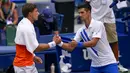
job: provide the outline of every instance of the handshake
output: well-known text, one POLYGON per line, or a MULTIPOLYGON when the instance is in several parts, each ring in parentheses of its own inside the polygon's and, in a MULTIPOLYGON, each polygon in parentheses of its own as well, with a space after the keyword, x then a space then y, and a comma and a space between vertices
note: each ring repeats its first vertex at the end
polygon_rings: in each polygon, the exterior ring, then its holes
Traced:
POLYGON ((60 44, 62 41, 61 37, 58 35, 54 35, 53 40, 54 41, 56 45, 60 44))
POLYGON ((50 47, 51 49, 51 47, 55 47, 57 45, 65 49, 66 50, 70 51, 74 49, 77 45, 77 42, 74 40, 70 41, 72 42, 66 43, 62 42, 62 40, 60 36, 59 35, 55 35, 53 38, 53 41, 49 43, 48 43, 50 47), (53 42, 53 43, 52 44, 52 42, 53 42))

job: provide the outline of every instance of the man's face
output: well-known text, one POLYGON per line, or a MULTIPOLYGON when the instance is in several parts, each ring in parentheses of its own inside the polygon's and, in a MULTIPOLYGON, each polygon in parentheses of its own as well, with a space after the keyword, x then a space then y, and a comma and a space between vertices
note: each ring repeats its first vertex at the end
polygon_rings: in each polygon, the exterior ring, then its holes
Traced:
POLYGON ((33 11, 32 13, 31 11, 31 16, 34 21, 38 20, 38 17, 39 13, 37 8, 36 7, 33 11))
POLYGON ((89 17, 91 14, 89 10, 85 10, 85 8, 81 8, 78 10, 79 14, 79 15, 83 21, 84 21, 89 18, 89 17))

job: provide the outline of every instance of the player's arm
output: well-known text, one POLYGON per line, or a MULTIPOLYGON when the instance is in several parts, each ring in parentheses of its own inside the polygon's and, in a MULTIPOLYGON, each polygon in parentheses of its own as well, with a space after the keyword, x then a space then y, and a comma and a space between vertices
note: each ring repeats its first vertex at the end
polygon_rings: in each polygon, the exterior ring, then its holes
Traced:
MULTIPOLYGON (((32 53, 34 52, 38 52, 44 50, 46 50, 52 47, 55 47, 57 43, 58 45, 61 41, 61 39, 57 38, 59 37, 53 38, 53 41, 48 43, 47 45, 47 43, 41 44, 39 44, 36 38, 36 36, 34 32, 35 31, 31 31, 30 28, 28 31, 24 32, 23 33, 23 37, 28 51, 32 53)), ((25 31, 25 30, 24 29, 24 31, 25 31)))
POLYGON ((96 29, 93 30, 92 39, 89 41, 83 43, 84 47, 92 47, 96 46, 96 45, 102 36, 102 34, 105 29, 104 25, 102 24, 104 23, 99 22, 101 23, 98 23, 94 28, 96 29))
POLYGON ((38 51, 47 50, 49 48, 55 47, 57 43, 58 45, 61 41, 61 39, 59 37, 55 36, 53 37, 53 41, 48 43, 49 44, 39 44, 35 51, 38 52, 38 51))
POLYGON ((58 45, 64 49, 69 51, 73 51, 77 45, 77 42, 74 40, 69 43, 66 43, 62 42, 59 44, 58 45))
POLYGON ((65 43, 61 42, 60 44, 57 44, 64 49, 69 51, 73 51, 77 45, 80 46, 78 45, 83 46, 82 42, 80 45, 80 43, 78 44, 77 42, 81 41, 80 30, 80 28, 76 33, 73 40, 69 43, 65 43))
POLYGON ((96 37, 91 40, 92 41, 84 42, 83 45, 85 47, 92 47, 96 46, 96 45, 100 38, 96 38, 96 37))
MULTIPOLYGON (((37 52, 44 50, 48 50, 46 49, 50 48, 52 47, 48 45, 50 44, 39 44, 35 51, 36 52, 37 52)), ((57 44, 54 42, 49 42, 55 46, 57 44)))
POLYGON ((78 43, 75 41, 74 40, 70 43, 63 43, 63 45, 61 47, 66 50, 71 51, 73 51, 77 45, 80 47, 92 47, 96 46, 96 45, 100 38, 95 38, 97 37, 93 38, 91 41, 85 42, 78 42, 78 43))

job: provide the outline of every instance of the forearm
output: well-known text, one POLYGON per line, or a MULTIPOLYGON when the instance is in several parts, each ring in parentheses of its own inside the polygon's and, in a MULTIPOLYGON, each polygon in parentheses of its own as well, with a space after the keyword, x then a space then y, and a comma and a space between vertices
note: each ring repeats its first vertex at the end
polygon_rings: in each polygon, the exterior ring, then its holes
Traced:
POLYGON ((36 48, 35 52, 38 52, 44 50, 46 50, 51 47, 47 44, 38 44, 40 45, 36 48))
POLYGON ((68 43, 63 43, 62 46, 59 46, 68 51, 73 51, 75 47, 72 46, 68 43))
POLYGON ((90 41, 84 42, 83 45, 85 47, 92 47, 96 46, 97 42, 98 42, 99 38, 95 38, 90 41))
POLYGON ((47 44, 38 44, 40 45, 36 48, 35 52, 44 51, 42 50, 47 50, 48 49, 56 46, 56 44, 53 40, 52 42, 50 42, 47 44))
POLYGON ((85 47, 94 47, 95 45, 90 41, 86 42, 84 42, 83 45, 85 47))

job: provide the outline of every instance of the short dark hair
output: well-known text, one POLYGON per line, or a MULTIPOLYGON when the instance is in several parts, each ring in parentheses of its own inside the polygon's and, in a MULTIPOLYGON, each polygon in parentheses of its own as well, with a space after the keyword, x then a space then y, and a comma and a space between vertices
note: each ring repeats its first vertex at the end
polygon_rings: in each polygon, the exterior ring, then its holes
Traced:
POLYGON ((22 8, 22 13, 24 17, 27 17, 29 13, 30 12, 31 12, 36 8, 37 8, 35 4, 30 3, 26 3, 22 8))
POLYGON ((87 2, 79 4, 77 8, 79 9, 83 8, 87 9, 91 11, 91 6, 89 2, 87 2))

